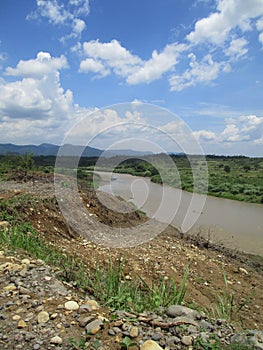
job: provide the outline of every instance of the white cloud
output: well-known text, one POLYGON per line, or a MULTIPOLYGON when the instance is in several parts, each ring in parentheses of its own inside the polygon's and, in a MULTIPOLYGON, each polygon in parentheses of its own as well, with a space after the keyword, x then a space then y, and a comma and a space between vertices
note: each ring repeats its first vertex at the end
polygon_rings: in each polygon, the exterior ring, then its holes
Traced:
POLYGON ((210 54, 206 55, 201 61, 200 64, 197 60, 195 54, 192 53, 187 56, 190 58, 190 65, 189 63, 190 68, 185 71, 182 75, 175 75, 171 76, 170 81, 171 91, 180 91, 188 87, 193 86, 199 83, 209 83, 217 78, 220 72, 224 71, 228 71, 230 68, 228 63, 224 62, 215 62, 210 54))
POLYGON ((15 134, 19 140, 24 134, 24 139, 30 138, 35 141, 40 139, 37 137, 41 134, 43 139, 47 139, 56 133, 57 138, 59 134, 57 128, 64 126, 71 120, 73 108, 73 96, 70 90, 64 91, 61 85, 60 80, 59 70, 67 66, 65 58, 59 58, 53 57, 48 53, 40 52, 35 59, 24 61, 20 61, 15 68, 8 67, 5 73, 14 76, 21 76, 21 80, 17 80, 13 82, 8 82, 3 79, 0 82, 0 114, 1 126, 0 130, 2 140, 7 136, 6 142, 10 141, 15 142, 15 134))
POLYGON ((243 56, 247 54, 248 50, 246 46, 247 46, 248 42, 245 38, 238 38, 232 40, 229 47, 225 50, 225 54, 234 60, 236 60, 243 56))
POLYGON ((47 18, 49 22, 53 25, 66 25, 71 27, 71 33, 61 38, 61 42, 71 38, 78 38, 86 27, 85 21, 79 17, 87 17, 90 13, 89 0, 69 0, 66 4, 59 0, 36 0, 37 7, 36 11, 32 12, 26 18, 30 20, 33 19, 37 19, 42 17, 47 18))
POLYGON ((193 134, 197 139, 201 141, 201 140, 208 141, 215 140, 216 138, 216 134, 214 132, 206 130, 201 130, 193 132, 193 134))
POLYGON ((83 45, 83 53, 87 58, 80 63, 80 72, 86 72, 93 71, 97 73, 97 67, 104 73, 100 76, 105 76, 111 71, 117 75, 126 78, 126 83, 131 84, 148 83, 161 78, 163 74, 174 69, 174 67, 181 52, 186 49, 186 45, 182 44, 180 45, 176 43, 168 45, 159 53, 155 50, 154 50, 150 59, 146 61, 135 55, 125 48, 116 40, 107 43, 103 43, 96 41, 85 42, 83 45), (101 68, 103 64, 104 69, 101 68))
POLYGON ((98 73, 99 78, 100 77, 103 77, 109 74, 110 74, 110 70, 107 70, 102 63, 91 58, 88 58, 82 61, 81 61, 79 70, 82 72, 88 73, 89 72, 98 73))
POLYGON ((53 73, 63 68, 67 68, 67 59, 63 56, 52 58, 50 54, 46 52, 38 52, 36 59, 32 59, 24 61, 25 60, 20 60, 16 67, 16 68, 7 67, 5 73, 6 75, 13 76, 36 77, 42 77, 43 75, 53 73))
POLYGON ((97 40, 97 41, 84 42, 83 47, 83 52, 87 57, 97 61, 103 63, 104 67, 106 71, 111 70, 116 74, 125 77, 133 72, 136 68, 142 64, 142 60, 137 56, 134 55, 120 44, 117 40, 113 40, 107 43, 102 43, 97 40))
POLYGON ((259 117, 255 115, 249 115, 245 116, 240 116, 236 118, 225 118, 225 125, 222 131, 216 133, 210 130, 200 130, 194 132, 195 136, 201 141, 215 142, 219 144, 234 143, 243 142, 245 141, 254 144, 258 144, 262 142, 263 136, 263 117, 259 117))
POLYGON ((257 27, 258 31, 262 31, 263 29, 263 17, 262 17, 257 21, 256 26, 257 27))
POLYGON ((263 0, 252 0, 248 1, 240 0, 218 0, 217 11, 202 19, 196 22, 194 31, 193 31, 186 37, 190 42, 195 45, 205 42, 209 42, 218 45, 223 44, 228 38, 228 36, 233 29, 237 27, 244 31, 250 30, 251 27, 249 21, 263 15, 263 0))
POLYGON ((142 67, 138 68, 135 72, 128 76, 127 81, 128 84, 149 83, 153 81, 161 78, 163 74, 172 70, 178 62, 177 61, 181 51, 185 50, 186 46, 184 44, 180 45, 176 44, 171 44, 166 46, 163 51, 159 53, 155 50, 153 51, 151 59, 145 62, 142 67))
POLYGON ((263 46, 263 32, 261 34, 260 32, 258 39, 259 37, 259 41, 263 46))

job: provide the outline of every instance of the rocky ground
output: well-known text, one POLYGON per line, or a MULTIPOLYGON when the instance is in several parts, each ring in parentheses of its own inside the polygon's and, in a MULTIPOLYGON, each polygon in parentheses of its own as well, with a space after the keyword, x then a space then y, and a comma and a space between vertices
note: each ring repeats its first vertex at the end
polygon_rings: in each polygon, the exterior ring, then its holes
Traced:
MULTIPOLYGON (((217 337, 224 344, 228 344, 243 337, 252 339, 257 349, 263 349, 263 324, 262 267, 261 259, 236 252, 228 252, 201 241, 196 242, 186 241, 180 238, 174 228, 168 227, 163 233, 147 243, 131 248, 111 248, 91 242, 72 231, 65 222, 54 199, 54 191, 51 177, 35 179, 34 183, 19 183, 15 180, 0 184, 0 197, 4 200, 18 196, 22 193, 30 193, 31 200, 17 208, 23 220, 29 221, 42 236, 65 251, 81 258, 87 269, 92 270, 96 265, 105 266, 111 261, 120 261, 125 259, 125 278, 132 279, 137 275, 141 276, 149 283, 160 278, 173 279, 180 283, 186 268, 191 260, 185 304, 194 306, 199 312, 180 306, 172 306, 154 313, 146 312, 138 314, 109 309, 95 301, 93 295, 76 288, 71 284, 58 280, 55 270, 23 252, 12 253, 3 246, 0 257, 0 323, 0 349, 83 349, 113 349, 128 348, 127 341, 135 344, 128 349, 214 349, 206 346, 207 342, 212 345, 213 337, 217 337), (226 273, 228 289, 234 296, 235 309, 243 305, 240 311, 232 315, 231 325, 219 317, 212 318, 211 306, 216 305, 219 296, 225 289, 225 283, 222 272, 222 267, 226 273), (246 336, 238 335, 243 329, 250 329, 246 336)), ((134 212, 129 216, 109 212, 106 208, 102 208, 94 192, 90 191, 83 198, 87 211, 108 225, 131 225, 144 219, 134 212)))

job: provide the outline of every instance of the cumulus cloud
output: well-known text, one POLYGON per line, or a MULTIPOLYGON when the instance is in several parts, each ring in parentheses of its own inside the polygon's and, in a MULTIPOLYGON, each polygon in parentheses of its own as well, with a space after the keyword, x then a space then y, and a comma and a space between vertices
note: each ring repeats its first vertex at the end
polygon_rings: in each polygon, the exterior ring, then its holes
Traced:
POLYGON ((67 67, 67 59, 63 55, 57 58, 57 57, 52 58, 48 52, 38 52, 36 59, 24 60, 20 60, 15 68, 7 67, 5 74, 11 76, 37 77, 41 77, 44 75, 53 73, 59 70, 67 67))
POLYGON ((80 72, 94 72, 99 73, 100 76, 104 76, 112 72, 119 76, 125 78, 127 83, 130 84, 149 83, 160 78, 165 73, 174 69, 180 54, 185 49, 185 45, 176 43, 168 45, 159 53, 155 50, 154 50, 150 59, 146 61, 135 55, 121 45, 117 40, 112 40, 111 42, 103 43, 96 41, 85 42, 83 45, 83 53, 87 58, 80 63, 80 72))
POLYGON ((230 68, 229 64, 225 62, 215 62, 210 54, 209 54, 202 58, 201 62, 198 62, 194 53, 188 55, 190 61, 189 66, 191 67, 185 71, 182 75, 175 75, 171 76, 170 81, 171 91, 180 91, 188 87, 193 86, 199 83, 209 83, 217 78, 220 72, 224 71, 228 71, 230 68))
POLYGON ((236 118, 225 118, 225 125, 222 131, 217 133, 210 130, 203 130, 195 131, 194 134, 200 141, 210 141, 223 144, 227 143, 231 143, 244 142, 244 141, 249 142, 253 144, 258 144, 262 143, 263 137, 263 117, 258 116, 254 115, 249 115, 245 116, 240 116, 236 118))
POLYGON ((36 0, 37 9, 28 15, 26 19, 33 20, 31 19, 45 18, 53 25, 65 25, 71 27, 71 32, 60 39, 64 41, 71 38, 78 38, 86 27, 85 21, 79 17, 85 17, 89 15, 90 11, 89 0, 69 0, 65 5, 62 1, 54 0, 36 0))
POLYGON ((245 38, 237 38, 232 40, 229 46, 225 51, 225 54, 234 60, 238 60, 241 57, 247 54, 248 50, 246 46, 247 46, 248 42, 245 38))
POLYGON ((228 38, 228 36, 233 29, 237 27, 244 31, 251 30, 250 20, 257 18, 263 15, 263 6, 262 0, 252 0, 248 1, 240 0, 218 0, 217 11, 212 13, 207 17, 196 22, 194 30, 187 35, 187 39, 193 44, 196 45, 205 42, 209 42, 218 45, 223 44, 228 38))
POLYGON ((105 68, 105 67, 101 61, 95 60, 91 58, 84 59, 86 60, 81 61, 79 71, 82 72, 88 73, 90 72, 97 73, 99 77, 103 77, 110 74, 110 70, 105 68))
POLYGON ((175 66, 178 62, 178 58, 181 52, 187 48, 184 44, 179 45, 177 43, 171 44, 166 46, 163 51, 159 53, 155 50, 153 51, 151 59, 143 63, 142 67, 139 68, 126 78, 128 84, 149 83, 153 81, 161 78, 163 74, 170 71, 174 69, 175 66))
POLYGON ((10 138, 17 133, 17 136, 28 133, 34 138, 40 133, 46 139, 47 135, 45 135, 52 126, 54 129, 63 122, 67 122, 71 117, 73 105, 73 96, 70 90, 64 91, 61 85, 60 80, 59 70, 67 67, 67 60, 63 57, 52 57, 48 52, 39 52, 36 58, 26 61, 20 61, 15 68, 8 67, 6 70, 6 75, 21 77, 21 80, 17 80, 12 82, 8 82, 3 79, 0 82, 0 105, 1 135, 11 135, 10 138), (5 133, 9 130, 9 134, 5 133))

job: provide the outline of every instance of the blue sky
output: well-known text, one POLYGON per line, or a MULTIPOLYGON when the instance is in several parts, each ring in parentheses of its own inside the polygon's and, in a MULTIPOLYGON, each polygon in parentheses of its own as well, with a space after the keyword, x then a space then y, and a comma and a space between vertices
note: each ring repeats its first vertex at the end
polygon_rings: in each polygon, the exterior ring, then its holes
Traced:
MULTIPOLYGON (((138 138, 148 138, 157 143, 162 141, 146 134, 151 126, 164 131, 180 143, 185 126, 192 130, 192 137, 198 140, 206 153, 263 156, 263 0, 111 0, 9 0, 0 2, 0 143, 10 142, 20 144, 49 142, 60 144, 67 132, 84 118, 86 122, 86 141, 100 133, 100 140, 97 145, 103 148, 109 146, 110 133, 103 135, 102 130, 113 127, 122 122, 146 124, 148 128, 136 128, 136 132, 128 128, 116 129, 112 141, 136 134, 138 138), (110 105, 130 102, 130 109, 122 113, 110 105), (150 113, 147 106, 143 110, 142 103, 153 104, 150 113), (99 116, 91 113, 106 107, 99 116), (140 106, 139 111, 135 112, 135 106, 140 106)), ((176 151, 173 146, 164 140, 161 145, 169 151, 176 151)), ((87 142, 76 136, 75 141, 87 142)))

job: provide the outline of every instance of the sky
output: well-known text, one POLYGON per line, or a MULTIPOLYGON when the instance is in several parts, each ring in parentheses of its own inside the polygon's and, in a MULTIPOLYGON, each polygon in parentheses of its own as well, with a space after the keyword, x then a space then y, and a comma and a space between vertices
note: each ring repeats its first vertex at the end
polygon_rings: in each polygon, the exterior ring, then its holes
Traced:
POLYGON ((31 144, 51 143, 60 144, 70 141, 80 144, 90 144, 99 148, 131 146, 142 150, 149 141, 171 153, 180 150, 196 151, 196 141, 206 154, 263 156, 263 0, 59 0, 0 0, 0 143, 31 144), (128 137, 133 141, 128 145, 124 143, 128 137), (192 149, 186 146, 187 142, 192 143, 192 149))

